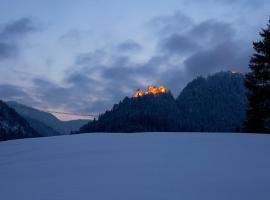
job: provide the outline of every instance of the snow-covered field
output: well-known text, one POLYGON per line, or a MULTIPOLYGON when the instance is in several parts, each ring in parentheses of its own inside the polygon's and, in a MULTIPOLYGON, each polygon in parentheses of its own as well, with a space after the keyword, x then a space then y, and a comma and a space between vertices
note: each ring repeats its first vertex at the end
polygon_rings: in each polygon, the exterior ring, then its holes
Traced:
POLYGON ((9 141, 0 143, 0 200, 7 200, 129 200, 251 200, 270 200, 270 135, 228 134, 196 134, 186 133, 174 134, 162 133, 154 134, 147 133, 145 134, 90 134, 9 141))

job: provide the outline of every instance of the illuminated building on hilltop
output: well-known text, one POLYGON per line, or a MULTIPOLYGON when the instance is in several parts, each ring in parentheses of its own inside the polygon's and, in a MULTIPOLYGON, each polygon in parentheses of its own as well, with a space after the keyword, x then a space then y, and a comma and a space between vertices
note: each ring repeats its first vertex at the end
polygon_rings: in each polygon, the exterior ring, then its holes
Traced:
POLYGON ((147 91, 144 91, 140 89, 138 89, 135 91, 135 95, 133 96, 137 97, 146 96, 144 95, 151 94, 157 95, 159 94, 168 92, 167 88, 163 85, 161 85, 156 87, 154 86, 149 86, 147 87, 147 91))

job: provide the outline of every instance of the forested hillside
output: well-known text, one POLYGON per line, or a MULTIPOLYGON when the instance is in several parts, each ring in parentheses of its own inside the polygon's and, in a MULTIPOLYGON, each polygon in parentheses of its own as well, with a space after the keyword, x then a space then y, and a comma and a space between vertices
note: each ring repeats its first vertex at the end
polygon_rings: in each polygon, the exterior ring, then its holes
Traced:
POLYGON ((79 132, 131 132, 154 131, 164 131, 168 132, 172 131, 209 132, 232 132, 239 131, 245 118, 246 104, 247 106, 246 91, 243 81, 243 75, 238 73, 226 72, 220 72, 206 78, 199 77, 189 83, 175 100, 170 92, 155 95, 151 94, 143 96, 129 98, 127 97, 118 104, 115 104, 111 110, 104 113, 98 119, 91 122, 81 128, 79 132))
POLYGON ((156 95, 150 94, 145 96, 139 97, 126 98, 118 104, 114 105, 111 111, 107 111, 99 117, 99 119, 89 123, 81 128, 79 132, 125 132, 160 131, 175 131, 179 129, 179 126, 177 118, 179 114, 177 105, 173 97, 169 91, 168 93, 156 95))
POLYGON ((23 138, 36 137, 40 137, 40 136, 28 123, 24 118, 19 115, 16 111, 11 108, 6 104, 0 100, 0 141, 3 140, 16 139, 23 138))
POLYGON ((180 112, 180 120, 183 125, 181 131, 214 132, 230 132, 240 130, 245 118, 247 103, 246 92, 243 75, 238 73, 225 72, 221 72, 207 78, 199 77, 188 84, 183 90, 177 98, 177 102, 180 112))

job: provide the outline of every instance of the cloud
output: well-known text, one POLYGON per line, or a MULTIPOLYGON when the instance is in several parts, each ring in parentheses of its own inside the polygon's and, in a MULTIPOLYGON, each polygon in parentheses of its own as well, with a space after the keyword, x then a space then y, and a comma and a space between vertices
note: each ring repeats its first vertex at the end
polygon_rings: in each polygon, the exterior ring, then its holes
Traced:
POLYGON ((33 23, 31 19, 27 18, 22 18, 15 21, 8 23, 5 25, 3 27, 0 31, 0 60, 3 60, 8 58, 15 57, 19 52, 19 45, 20 41, 24 39, 28 34, 37 30, 37 28, 33 23))
POLYGON ((201 43, 204 45, 209 45, 210 47, 219 43, 221 43, 229 39, 229 38, 233 38, 235 34, 235 30, 233 29, 232 24, 226 22, 218 21, 211 19, 202 22, 193 26, 191 30, 187 33, 190 38, 196 40, 196 41, 201 43))
MULTIPOLYGON (((92 79, 91 77, 84 73, 77 73, 75 72, 68 75, 64 81, 63 86, 62 86, 44 78, 40 78, 33 80, 34 84, 33 93, 40 101, 40 105, 54 109, 67 110, 74 112, 78 112, 86 114, 90 112, 89 108, 92 108, 91 112, 95 112, 109 108, 107 107, 103 107, 102 103, 98 104, 98 102, 106 102, 107 106, 109 105, 109 99, 102 89, 102 83, 92 79), (99 105, 95 109, 91 106, 94 104, 99 105), (101 87, 100 89, 99 84, 101 87)), ((108 94, 112 93, 107 93, 108 94)))
MULTIPOLYGON (((126 96, 132 96, 135 89, 151 85, 164 84, 177 96, 188 81, 190 81, 197 76, 216 72, 222 70, 232 69, 240 71, 247 70, 248 61, 252 51, 252 44, 245 37, 241 38, 237 35, 237 28, 232 23, 211 19, 195 22, 189 17, 178 11, 173 14, 154 18, 147 24, 153 33, 153 40, 156 41, 156 50, 146 58, 144 50, 148 47, 143 43, 138 43, 134 40, 125 40, 115 45, 90 51, 83 51, 75 55, 74 60, 70 68, 65 71, 64 79, 54 82, 45 77, 33 79, 32 91, 27 93, 20 88, 8 87, 4 89, 0 87, 0 97, 20 99, 30 102, 28 93, 35 99, 34 104, 46 107, 74 112, 86 113, 99 113, 111 108, 113 104, 118 102, 126 96), (141 55, 143 59, 135 59, 141 55)), ((7 43, 0 38, 0 60, 2 54, 2 59, 15 56, 18 51, 20 41, 24 36, 20 36, 12 33, 10 38, 7 43)), ((63 36, 62 40, 66 42, 69 40, 76 41, 81 37, 78 32, 70 32, 63 36)), ((17 29, 22 31, 25 36, 35 30, 29 25, 25 25, 31 22, 21 22, 26 28, 16 25, 17 29)), ((15 30, 16 28, 5 28, 0 32, 7 37, 7 30, 15 30)))
POLYGON ((209 50, 201 51, 198 52, 186 59, 184 63, 186 67, 186 71, 190 74, 194 76, 204 75, 218 71, 226 69, 230 69, 231 66, 237 55, 237 50, 239 47, 235 44, 229 41, 227 42, 219 45, 209 50))
POLYGON ((7 98, 15 98, 23 96, 26 96, 26 93, 22 91, 22 89, 20 87, 12 85, 7 84, 3 84, 1 85, 0 86, 0 91, 1 95, 6 97, 7 98))
POLYGON ((194 22, 193 21, 191 18, 184 14, 180 11, 177 11, 172 14, 173 15, 169 15, 159 16, 154 18, 147 23, 147 26, 151 27, 154 30, 160 35, 164 35, 169 34, 175 32, 179 32, 179 33, 186 30, 187 29, 191 26, 192 26, 194 22))
POLYGON ((118 51, 123 52, 133 52, 131 53, 136 52, 142 50, 142 46, 136 42, 132 40, 128 40, 126 41, 125 41, 121 43, 117 46, 118 51))
POLYGON ((36 97, 41 100, 44 104, 44 105, 48 105, 54 107, 61 107, 61 105, 65 105, 65 102, 69 102, 72 97, 70 92, 69 89, 58 85, 44 78, 38 78, 33 80, 34 86, 34 93, 36 97))
POLYGON ((160 42, 160 48, 164 51, 169 54, 174 54, 181 55, 192 52, 193 51, 199 48, 197 44, 193 41, 191 40, 193 39, 185 35, 173 34, 171 35, 160 42))
POLYGON ((97 67, 95 66, 99 65, 108 59, 106 51, 102 49, 99 49, 92 52, 80 53, 77 55, 76 56, 75 61, 75 65, 80 66, 87 66, 89 68, 90 66, 97 67))
POLYGON ((69 30, 60 36, 58 40, 59 41, 61 45, 68 47, 79 47, 83 44, 84 40, 85 39, 93 37, 93 31, 91 30, 87 30, 74 28, 69 30))
POLYGON ((185 59, 184 64, 186 70, 192 77, 200 75, 205 75, 211 73, 217 72, 221 70, 230 70, 232 69, 243 72, 247 71, 248 67, 249 56, 252 52, 251 42, 240 39, 236 37, 235 30, 230 23, 220 21, 216 21, 211 19, 200 23, 194 26, 187 34, 191 38, 195 40, 201 48, 198 48, 196 52, 185 59))
MULTIPOLYGON (((227 22, 214 20, 215 19, 210 19, 197 23, 188 23, 188 28, 184 29, 180 29, 175 26, 164 36, 159 35, 159 51, 164 54, 163 59, 167 62, 166 65, 171 67, 166 72, 166 76, 173 80, 184 83, 186 81, 180 81, 179 78, 183 79, 182 73, 186 74, 184 80, 190 80, 199 75, 203 75, 216 72, 222 70, 227 70, 232 69, 244 72, 247 70, 249 57, 248 56, 251 52, 251 42, 243 41, 236 37, 236 31, 232 24, 227 22), (168 75, 170 73, 173 75, 168 75)), ((181 18, 190 19, 182 14, 177 13, 167 17, 163 17, 162 24, 163 27, 167 27, 166 23, 172 24, 163 19, 170 19, 175 23, 178 19, 181 25, 181 18)), ((172 84, 172 81, 166 80, 166 81, 173 89, 173 93, 176 89, 174 85, 180 85, 178 84, 172 84)))
MULTIPOLYGON (((75 62, 84 67, 72 72, 65 79, 66 83, 71 85, 68 89, 76 99, 65 98, 65 103, 70 104, 81 112, 91 111, 94 112, 100 112, 106 109, 110 109, 113 104, 121 100, 125 96, 132 96, 134 91, 139 87, 143 86, 142 79, 146 79, 150 80, 150 77, 156 75, 156 70, 153 70, 154 66, 151 62, 138 64, 130 61, 129 57, 117 55, 111 56, 110 61, 105 64, 101 64, 102 61, 98 59, 93 62, 92 57, 95 52, 92 53, 84 54, 84 59, 81 59, 81 54, 77 55, 80 57, 80 62, 75 62), (85 103, 80 105, 74 105, 74 102, 81 102, 85 100, 85 103), (100 74, 97 78, 96 73, 100 74), (92 70, 94 67, 94 73, 92 70)), ((109 57, 105 52, 103 57, 109 57)))
MULTIPOLYGON (((89 85, 94 84, 98 84, 98 81, 96 81, 92 79, 88 76, 86 74, 80 73, 72 73, 72 75, 71 73, 68 77, 67 76, 65 81, 68 83, 74 85, 72 86, 80 85, 80 87, 85 88, 87 86, 92 87, 89 85)), ((94 91, 94 88, 93 89, 94 91)))
MULTIPOLYGON (((157 34, 159 52, 155 53, 143 62, 139 62, 133 59, 131 54, 124 55, 120 52, 111 52, 111 48, 98 49, 90 52, 78 53, 74 61, 74 65, 70 71, 67 71, 66 76, 61 85, 53 83, 45 79, 38 79, 34 80, 35 88, 35 93, 44 105, 55 108, 59 108, 84 113, 98 113, 111 108, 113 104, 118 102, 125 96, 132 96, 135 89, 151 85, 164 84, 177 96, 186 83, 197 76, 228 69, 240 69, 240 64, 243 70, 249 58, 247 58, 249 51, 244 51, 248 43, 242 43, 235 38, 235 30, 229 23, 212 20, 208 20, 199 23, 195 23, 185 30, 173 29, 164 36, 157 34)), ((122 50, 129 50, 134 48, 137 44, 133 42, 124 41, 116 46, 122 50)))
POLYGON ((18 52, 18 47, 17 49, 16 45, 8 43, 2 42, 0 42, 0 60, 6 59, 7 58, 14 57, 16 56, 18 52))
MULTIPOLYGON (((169 87, 175 96, 177 96, 181 90, 187 83, 197 76, 202 75, 206 75, 223 70, 231 70, 231 69, 242 72, 246 72, 248 68, 249 57, 252 53, 252 42, 244 38, 238 38, 235 27, 231 23, 212 19, 207 19, 207 20, 195 23, 188 23, 186 28, 178 28, 176 25, 169 29, 164 36, 158 34, 158 41, 159 52, 163 54, 162 59, 164 63, 163 66, 165 66, 163 72, 158 76, 159 78, 157 82, 161 82, 169 87)), ((170 19, 175 22, 179 19, 179 17, 171 18, 178 15, 175 14, 168 17, 170 19)), ((162 23, 162 27, 167 27, 165 19, 162 23)), ((185 19, 189 18, 181 15, 185 19)), ((169 25, 172 22, 168 22, 169 25)))
POLYGON ((0 38, 3 40, 13 40, 22 38, 29 33, 37 30, 37 29, 34 25, 31 19, 27 18, 22 18, 15 21, 9 23, 5 25, 3 29, 0 34, 0 38))
POLYGON ((37 101, 35 101, 31 95, 26 92, 24 88, 15 85, 5 84, 1 84, 0 87, 0 98, 4 100, 15 101, 24 102, 25 104, 34 106, 37 105, 37 101))
POLYGON ((113 104, 118 102, 125 96, 132 96, 135 90, 139 87, 144 87, 145 83, 154 84, 158 77, 160 76, 159 72, 160 64, 164 60, 160 57, 154 57, 143 63, 132 62, 129 56, 115 55, 107 55, 111 53, 105 51, 96 51, 80 54, 78 54, 75 60, 73 69, 67 72, 62 84, 55 83, 45 78, 37 78, 33 80, 33 94, 38 100, 39 98, 40 105, 55 109, 60 109, 83 113, 98 113, 111 108, 113 104), (99 56, 107 58, 110 57, 107 62, 103 63, 103 59, 98 59, 99 56))

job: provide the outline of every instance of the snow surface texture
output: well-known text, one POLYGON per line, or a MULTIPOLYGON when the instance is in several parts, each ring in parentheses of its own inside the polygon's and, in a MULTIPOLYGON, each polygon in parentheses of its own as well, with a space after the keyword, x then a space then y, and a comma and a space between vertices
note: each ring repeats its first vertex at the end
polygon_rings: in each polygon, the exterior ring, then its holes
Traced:
POLYGON ((228 134, 200 134, 182 133, 178 134, 160 133, 154 134, 146 133, 144 134, 88 134, 42 138, 27 139, 10 141, 0 143, 0 199, 7 200, 73 200, 77 199, 106 200, 177 200, 181 199, 188 200, 270 200, 270 135, 228 134))

